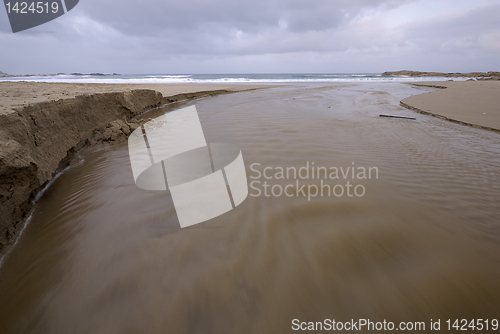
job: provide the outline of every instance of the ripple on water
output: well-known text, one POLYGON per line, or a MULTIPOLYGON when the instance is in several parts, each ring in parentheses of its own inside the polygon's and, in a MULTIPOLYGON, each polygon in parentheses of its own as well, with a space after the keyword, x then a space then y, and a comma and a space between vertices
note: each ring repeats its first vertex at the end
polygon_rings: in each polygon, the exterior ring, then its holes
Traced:
MULTIPOLYGON (((56 180, 37 203, 30 225, 1 269, 0 294, 0 327, 8 333, 35 332, 81 333, 96 332, 142 332, 205 333, 237 332, 274 333, 287 332, 294 318, 313 321, 333 318, 345 321, 360 318, 394 321, 427 321, 431 318, 485 318, 498 316, 500 301, 499 205, 500 191, 500 135, 415 114, 398 106, 401 98, 421 91, 405 84, 390 84, 290 86, 224 96, 196 101, 207 142, 231 142, 241 147, 249 176, 256 176, 249 166, 258 162, 261 167, 304 167, 308 163, 328 167, 377 166, 379 179, 349 181, 364 184, 367 193, 362 197, 299 197, 249 196, 240 206, 226 214, 190 228, 180 229, 169 192, 146 192, 134 186, 126 143, 107 147, 98 147, 81 152, 83 162, 72 166, 56 180), (417 116, 417 121, 380 119, 381 112, 417 116)), ((320 179, 298 180, 306 185, 322 186, 320 179)), ((267 180, 271 184, 286 186, 296 180, 267 180)), ((333 185, 347 180, 323 180, 333 185)), ((289 189, 296 193, 296 184, 289 189)))

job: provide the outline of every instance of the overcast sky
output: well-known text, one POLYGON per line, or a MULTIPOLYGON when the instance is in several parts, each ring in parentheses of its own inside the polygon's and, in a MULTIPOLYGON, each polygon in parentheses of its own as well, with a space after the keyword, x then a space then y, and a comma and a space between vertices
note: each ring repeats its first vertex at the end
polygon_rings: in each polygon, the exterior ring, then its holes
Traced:
POLYGON ((5 9, 0 9, 0 70, 11 74, 73 72, 114 72, 126 74, 231 73, 321 73, 378 72, 403 69, 430 71, 459 72, 500 70, 500 0, 254 0, 250 1, 230 0, 82 0, 74 9, 56 20, 25 31, 12 34, 5 9))

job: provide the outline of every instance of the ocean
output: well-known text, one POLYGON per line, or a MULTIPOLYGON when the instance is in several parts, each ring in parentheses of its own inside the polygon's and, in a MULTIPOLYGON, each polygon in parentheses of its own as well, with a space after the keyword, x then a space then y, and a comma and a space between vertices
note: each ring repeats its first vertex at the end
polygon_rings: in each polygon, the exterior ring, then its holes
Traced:
MULTIPOLYGON (((383 75, 379 73, 311 73, 307 74, 75 74, 39 75, 30 76, 8 77, 0 78, 0 81, 60 82, 71 83, 98 83, 121 84, 173 84, 196 83, 282 83, 345 82, 403 82, 426 81, 445 81, 451 79, 447 77, 414 77, 395 75, 383 75)), ((468 78, 452 78, 453 80, 460 81, 468 78)))

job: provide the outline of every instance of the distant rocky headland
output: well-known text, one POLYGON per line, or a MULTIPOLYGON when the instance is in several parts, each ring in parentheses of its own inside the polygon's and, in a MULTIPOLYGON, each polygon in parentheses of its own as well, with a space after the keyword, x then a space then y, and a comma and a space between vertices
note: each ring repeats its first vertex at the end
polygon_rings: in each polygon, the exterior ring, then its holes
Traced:
POLYGON ((56 83, 0 82, 0 259, 4 251, 12 245, 20 234, 27 215, 38 193, 51 181, 58 171, 66 167, 76 152, 86 146, 92 146, 98 143, 109 143, 125 141, 132 131, 149 119, 138 119, 135 117, 146 111, 171 103, 247 90, 254 90, 255 86, 232 87, 227 89, 217 85, 196 85, 179 89, 175 87, 166 88, 156 85, 165 93, 132 85, 74 84, 56 83), (40 102, 29 103, 39 95, 40 102), (86 85, 93 94, 81 88, 86 85), (8 102, 15 100, 15 105, 8 102))
POLYGON ((121 74, 114 73, 110 74, 96 73, 87 73, 89 74, 81 73, 73 73, 67 74, 67 73, 47 74, 8 74, 1 71, 0 72, 0 77, 26 77, 43 76, 47 76, 66 75, 83 76, 87 75, 98 76, 116 76, 121 74))
POLYGON ((419 77, 469 77, 481 78, 488 79, 486 78, 496 79, 500 79, 500 72, 481 72, 459 73, 454 73, 432 72, 422 72, 416 71, 403 70, 399 71, 386 72, 382 73, 382 76, 398 75, 402 76, 419 77))

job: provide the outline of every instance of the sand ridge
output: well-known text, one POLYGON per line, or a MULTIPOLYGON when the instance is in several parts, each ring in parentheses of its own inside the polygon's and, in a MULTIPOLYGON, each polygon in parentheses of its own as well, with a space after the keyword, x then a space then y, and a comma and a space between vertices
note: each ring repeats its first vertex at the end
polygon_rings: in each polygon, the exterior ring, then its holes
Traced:
POLYGON ((194 93, 204 91, 225 90, 234 92, 269 87, 269 85, 231 84, 112 84, 90 83, 58 83, 36 82, 14 82, 6 81, 0 83, 0 113, 13 109, 36 103, 64 99, 73 98, 80 95, 84 95, 115 92, 124 92, 138 89, 139 90, 148 89, 158 91, 165 97, 181 94, 194 93))
POLYGON ((447 81, 441 82, 411 83, 414 85, 439 88, 443 88, 432 92, 411 96, 401 100, 401 105, 407 108, 426 114, 443 118, 466 125, 473 126, 496 131, 500 131, 500 81, 447 81))

